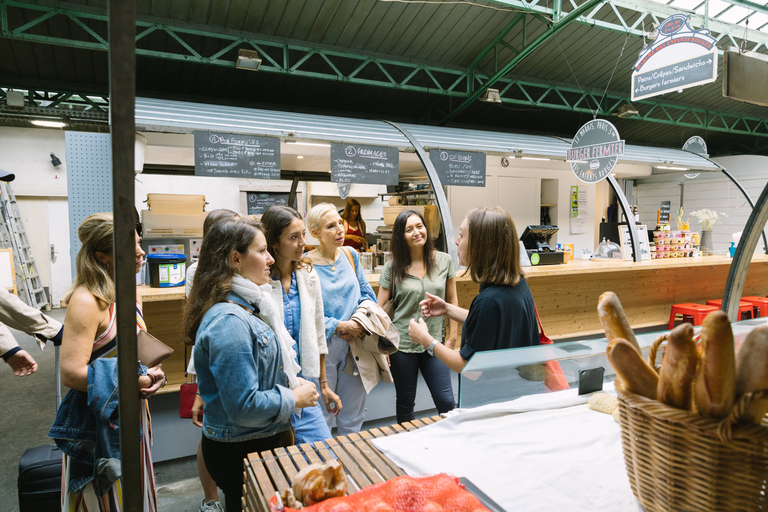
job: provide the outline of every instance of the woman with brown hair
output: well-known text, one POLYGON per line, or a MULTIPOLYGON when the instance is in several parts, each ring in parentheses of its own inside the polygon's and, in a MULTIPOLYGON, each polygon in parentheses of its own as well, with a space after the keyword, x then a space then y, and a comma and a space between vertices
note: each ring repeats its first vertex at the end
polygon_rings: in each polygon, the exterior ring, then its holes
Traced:
MULTIPOLYGON (((63 299, 68 304, 61 350, 61 382, 71 389, 62 402, 49 435, 65 454, 62 470, 62 509, 69 511, 95 511, 122 510, 122 494, 119 464, 120 448, 117 429, 104 426, 119 422, 117 407, 117 337, 114 271, 115 257, 113 250, 113 217, 111 213, 97 213, 86 218, 78 228, 78 238, 83 243, 76 257, 76 280, 63 299)), ((137 372, 141 396, 140 407, 141 436, 135 437, 141 451, 142 468, 143 510, 152 512, 158 510, 150 446, 151 430, 146 399, 166 384, 166 377, 159 365, 149 368, 139 364, 137 372)), ((136 303, 124 305, 136 309, 136 328, 146 330, 142 314, 141 297, 137 290, 136 303)), ((141 268, 144 253, 139 244, 139 236, 136 232, 135 257, 137 273, 141 268)))
POLYGON ((226 497, 226 511, 241 511, 242 481, 242 461, 247 454, 293 444, 290 416, 294 410, 317 405, 318 395, 313 384, 299 377, 291 340, 273 301, 269 284, 270 266, 274 261, 267 250, 266 238, 259 223, 251 219, 230 219, 214 224, 202 244, 197 272, 185 311, 184 326, 185 341, 195 343, 195 368, 197 372, 199 391, 205 403, 203 422, 202 450, 206 468, 226 497))
POLYGON ((368 245, 366 238, 366 226, 361 214, 361 205, 357 199, 349 198, 341 215, 344 233, 344 246, 348 246, 353 248, 358 251, 367 251, 368 245))
POLYGON ((446 316, 463 324, 461 349, 458 353, 442 345, 432 337, 423 319, 410 321, 409 332, 411 339, 425 347, 454 371, 460 372, 475 352, 538 345, 540 341, 533 298, 524 276, 519 260, 519 238, 512 217, 500 207, 490 208, 476 208, 470 211, 462 222, 457 240, 459 263, 464 266, 474 282, 480 284, 480 292, 473 300, 469 310, 463 309, 429 293, 421 303, 423 317, 446 316))

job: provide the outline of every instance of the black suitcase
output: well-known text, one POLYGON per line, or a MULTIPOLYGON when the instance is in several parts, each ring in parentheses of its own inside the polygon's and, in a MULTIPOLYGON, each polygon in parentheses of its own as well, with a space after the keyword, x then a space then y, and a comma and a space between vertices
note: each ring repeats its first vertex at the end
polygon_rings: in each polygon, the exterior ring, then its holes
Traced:
POLYGON ((19 461, 18 492, 19 512, 57 512, 61 510, 62 454, 56 445, 44 445, 27 449, 22 455, 19 461))

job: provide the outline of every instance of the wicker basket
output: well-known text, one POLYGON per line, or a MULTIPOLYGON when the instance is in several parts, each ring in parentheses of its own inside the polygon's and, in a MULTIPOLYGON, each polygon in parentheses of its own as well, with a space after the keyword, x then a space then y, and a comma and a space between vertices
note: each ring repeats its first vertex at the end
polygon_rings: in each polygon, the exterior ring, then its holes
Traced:
MULTIPOLYGON (((764 420, 762 425, 735 425, 736 418, 752 400, 768 397, 768 390, 747 394, 736 405, 730 416, 721 421, 678 409, 621 389, 617 382, 623 448, 627 472, 633 492, 647 512, 692 511, 735 511, 768 510, 768 425, 764 420)), ((664 335, 654 342, 648 359, 652 366, 659 345, 667 339, 664 335)))

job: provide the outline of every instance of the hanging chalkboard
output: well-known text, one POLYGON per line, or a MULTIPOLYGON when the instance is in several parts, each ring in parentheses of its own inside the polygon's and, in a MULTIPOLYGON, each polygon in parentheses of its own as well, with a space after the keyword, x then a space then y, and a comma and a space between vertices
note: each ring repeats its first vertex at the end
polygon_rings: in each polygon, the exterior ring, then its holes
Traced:
MULTIPOLYGON (((275 192, 246 192, 247 200, 247 211, 248 215, 261 215, 269 207, 275 205, 288 205, 289 193, 275 192)), ((294 201, 294 209, 296 206, 296 201, 294 201)))
POLYGON ((399 150, 395 147, 331 143, 331 182, 340 183, 397 185, 399 180, 399 150))
POLYGON ((280 179, 280 138, 206 131, 194 131, 195 153, 195 175, 202 176, 231 177, 241 177, 263 179, 280 179))
POLYGON ((486 156, 484 153, 459 151, 436 149, 430 149, 429 154, 430 160, 435 168, 440 178, 442 185, 451 185, 481 187, 485 187, 486 177, 486 156))

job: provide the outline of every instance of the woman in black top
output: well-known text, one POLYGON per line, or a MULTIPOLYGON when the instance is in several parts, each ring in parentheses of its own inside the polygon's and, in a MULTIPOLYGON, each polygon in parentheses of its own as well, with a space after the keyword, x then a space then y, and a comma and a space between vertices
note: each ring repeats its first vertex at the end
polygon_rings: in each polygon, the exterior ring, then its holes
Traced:
POLYGON ((476 208, 470 211, 460 226, 460 233, 456 240, 459 260, 474 281, 480 284, 480 292, 473 300, 469 310, 447 303, 443 299, 427 293, 427 298, 421 302, 423 316, 427 317, 444 315, 463 324, 461 349, 458 353, 436 342, 431 336, 423 319, 410 321, 409 332, 411 340, 417 342, 426 348, 451 369, 460 372, 475 352, 536 345, 540 344, 534 302, 520 265, 518 235, 512 218, 504 209, 496 208, 476 208))

